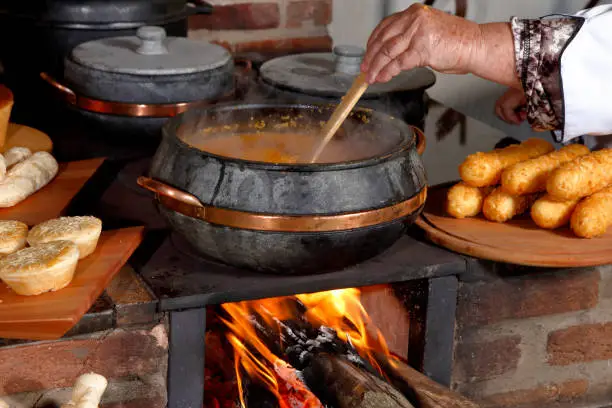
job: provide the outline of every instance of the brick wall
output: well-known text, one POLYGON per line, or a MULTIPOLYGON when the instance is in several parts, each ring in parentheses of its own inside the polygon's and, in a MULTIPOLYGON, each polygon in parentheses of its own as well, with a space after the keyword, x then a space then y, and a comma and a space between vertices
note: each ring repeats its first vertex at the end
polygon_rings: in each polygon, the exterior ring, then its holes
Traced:
POLYGON ((458 322, 453 387, 458 391, 483 403, 483 407, 598 407, 612 404, 612 267, 566 271, 553 271, 533 270, 527 275, 462 285, 458 307, 458 322))
POLYGON ((0 348, 0 398, 6 401, 11 408, 25 408, 58 406, 68 401, 72 392, 71 388, 79 375, 92 371, 105 376, 109 381, 109 385, 104 395, 100 408, 162 408, 166 406, 167 332, 163 324, 153 326, 118 329, 58 341, 30 343, 0 348))
POLYGON ((326 27, 332 20, 332 0, 214 0, 209 2, 215 6, 215 11, 210 15, 191 16, 189 23, 190 38, 216 42, 236 53, 255 52, 274 55, 302 52, 327 51, 331 49, 332 42, 326 27))

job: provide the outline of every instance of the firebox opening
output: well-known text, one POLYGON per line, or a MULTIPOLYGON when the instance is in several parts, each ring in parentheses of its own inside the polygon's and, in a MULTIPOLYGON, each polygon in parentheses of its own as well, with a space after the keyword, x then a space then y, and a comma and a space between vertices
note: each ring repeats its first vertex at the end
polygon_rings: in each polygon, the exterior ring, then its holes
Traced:
POLYGON ((209 322, 206 340, 205 407, 220 408, 275 407, 281 408, 354 407, 410 407, 419 405, 412 388, 402 379, 402 370, 407 367, 403 359, 408 353, 409 320, 407 310, 390 286, 382 285, 362 289, 352 288, 224 304, 209 310, 209 322))

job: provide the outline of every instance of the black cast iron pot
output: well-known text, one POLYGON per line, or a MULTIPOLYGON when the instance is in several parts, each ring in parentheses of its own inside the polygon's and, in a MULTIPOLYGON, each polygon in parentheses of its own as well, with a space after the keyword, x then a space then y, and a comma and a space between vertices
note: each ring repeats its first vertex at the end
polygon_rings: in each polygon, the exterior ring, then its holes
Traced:
POLYGON ((192 147, 201 138, 216 136, 225 128, 240 127, 235 132, 252 132, 253 125, 260 131, 287 129, 286 125, 301 129, 328 119, 334 106, 285 105, 243 105, 189 111, 170 120, 163 128, 163 139, 153 159, 149 177, 141 177, 138 184, 156 193, 161 213, 175 230, 186 238, 202 255, 230 265, 274 274, 298 274, 327 272, 358 263, 379 254, 398 240, 421 210, 426 197, 426 177, 420 154, 425 147, 423 132, 385 114, 365 109, 355 109, 336 136, 346 138, 348 149, 355 143, 370 143, 371 149, 362 159, 345 162, 318 164, 280 164, 250 161, 220 156, 192 147))

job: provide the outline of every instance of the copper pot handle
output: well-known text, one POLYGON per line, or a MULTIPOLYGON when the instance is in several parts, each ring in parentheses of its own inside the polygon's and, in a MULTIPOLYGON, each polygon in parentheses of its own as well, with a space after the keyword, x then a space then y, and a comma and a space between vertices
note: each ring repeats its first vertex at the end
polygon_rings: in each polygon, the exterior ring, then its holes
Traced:
POLYGON ((191 206, 204 208, 204 205, 193 195, 177 189, 157 180, 143 176, 139 176, 137 180, 138 185, 148 190, 153 192, 158 196, 163 196, 191 206))
POLYGON ((417 139, 416 149, 418 154, 421 155, 423 154, 426 148, 426 137, 423 131, 415 126, 411 126, 416 135, 417 139))
POLYGON ((44 72, 40 72, 40 77, 54 88, 70 104, 75 105, 77 104, 77 96, 75 92, 66 86, 62 84, 56 80, 48 74, 44 72))

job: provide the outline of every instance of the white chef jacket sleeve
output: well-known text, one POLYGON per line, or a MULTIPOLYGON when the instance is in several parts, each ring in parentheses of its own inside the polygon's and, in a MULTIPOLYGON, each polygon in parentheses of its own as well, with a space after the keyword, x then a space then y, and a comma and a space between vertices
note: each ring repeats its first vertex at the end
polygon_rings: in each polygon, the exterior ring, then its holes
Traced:
POLYGON ((514 42, 517 74, 523 86, 527 100, 527 118, 533 129, 542 131, 552 130, 558 142, 566 142, 583 135, 612 134, 612 24, 612 5, 603 5, 582 11, 573 16, 550 16, 534 20, 522 20, 515 18, 511 20, 514 42))

